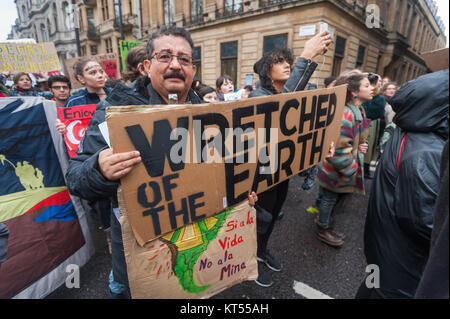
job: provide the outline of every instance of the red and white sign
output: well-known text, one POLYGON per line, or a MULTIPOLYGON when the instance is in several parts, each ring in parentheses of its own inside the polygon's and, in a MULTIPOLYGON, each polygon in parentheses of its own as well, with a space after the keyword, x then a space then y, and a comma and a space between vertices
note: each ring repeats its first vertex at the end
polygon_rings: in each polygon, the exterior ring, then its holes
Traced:
POLYGON ((95 104, 91 105, 86 105, 70 107, 58 107, 58 119, 66 125, 66 131, 64 137, 69 156, 71 158, 77 155, 76 151, 80 142, 83 137, 89 123, 96 110, 96 105, 95 104))

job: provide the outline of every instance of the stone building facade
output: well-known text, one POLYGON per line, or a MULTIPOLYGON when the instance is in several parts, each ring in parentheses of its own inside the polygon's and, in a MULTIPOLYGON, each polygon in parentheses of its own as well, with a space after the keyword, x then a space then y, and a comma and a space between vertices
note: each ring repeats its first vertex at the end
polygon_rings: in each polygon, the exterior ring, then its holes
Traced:
POLYGON ((230 73, 235 79, 238 87, 242 87, 253 74, 253 64, 261 57, 263 53, 277 45, 282 45, 292 48, 295 56, 300 56, 306 42, 311 36, 301 35, 300 30, 311 30, 312 25, 318 33, 319 22, 326 22, 334 32, 334 42, 325 55, 315 58, 319 65, 311 81, 322 87, 324 78, 357 68, 389 77, 401 84, 426 72, 426 67, 420 53, 444 47, 446 43, 442 21, 436 15, 437 8, 433 0, 412 0, 252 0, 161 0, 148 2, 143 7, 143 38, 163 24, 173 24, 187 28, 191 32, 196 48, 193 54, 200 68, 198 76, 204 83, 214 86, 216 78, 224 73, 230 73))
MULTIPOLYGON (((145 40, 162 25, 181 25, 190 31, 195 44, 194 61, 198 68, 198 76, 202 82, 212 86, 221 74, 229 74, 234 78, 238 88, 243 87, 247 81, 257 82, 257 77, 253 72, 253 65, 265 52, 278 45, 292 48, 296 57, 300 55, 306 42, 311 36, 308 31, 318 32, 320 22, 326 22, 334 35, 334 41, 325 55, 315 58, 319 65, 311 81, 322 87, 324 78, 357 68, 389 77, 401 84, 426 72, 426 66, 420 53, 444 47, 446 43, 442 21, 436 15, 437 8, 433 0, 120 0, 75 0, 82 55, 91 55, 104 53, 119 52, 119 41, 121 37, 119 17, 121 3, 123 36, 125 40, 145 40)), ((19 30, 41 42, 47 33, 49 41, 54 41, 62 55, 69 57, 76 51, 74 30, 69 28, 72 15, 69 0, 56 1, 32 0, 16 0, 20 19, 19 30), (33 18, 22 19, 28 15, 33 18)))
POLYGON ((19 20, 15 27, 19 38, 34 38, 38 43, 45 42, 54 42, 57 51, 62 64, 62 62, 67 58, 77 57, 77 50, 75 38, 74 12, 73 7, 70 0, 15 0, 19 20))

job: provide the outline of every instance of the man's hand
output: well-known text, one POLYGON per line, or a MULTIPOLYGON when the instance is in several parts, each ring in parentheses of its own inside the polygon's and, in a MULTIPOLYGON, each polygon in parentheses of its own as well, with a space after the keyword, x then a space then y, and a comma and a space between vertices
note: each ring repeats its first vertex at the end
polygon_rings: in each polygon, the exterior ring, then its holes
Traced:
POLYGON ((105 176, 105 178, 111 181, 115 181, 120 179, 127 175, 135 165, 141 162, 141 158, 139 152, 135 151, 124 153, 113 154, 113 150, 109 148, 104 150, 99 153, 98 162, 100 169, 101 173, 105 176))
POLYGON ((58 118, 56 121, 56 128, 61 135, 63 135, 65 133, 66 129, 66 127, 64 123, 62 123, 58 118))
POLYGON ((251 194, 248 195, 249 205, 253 207, 257 201, 258 199, 258 198, 255 192, 253 191, 252 190, 251 194))
POLYGON ((359 144, 358 148, 359 152, 364 153, 362 154, 366 154, 368 150, 369 145, 366 143, 362 143, 364 144, 359 144))
POLYGON ((331 36, 328 31, 324 31, 321 33, 316 35, 306 42, 305 47, 302 54, 300 56, 311 60, 317 56, 317 55, 324 54, 327 52, 328 48, 332 41, 331 36))

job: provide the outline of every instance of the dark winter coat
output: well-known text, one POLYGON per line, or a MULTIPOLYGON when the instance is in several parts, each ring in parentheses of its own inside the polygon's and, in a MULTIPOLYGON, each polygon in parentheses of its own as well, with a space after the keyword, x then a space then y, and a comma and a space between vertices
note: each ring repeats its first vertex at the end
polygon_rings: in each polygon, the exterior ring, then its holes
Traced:
MULTIPOLYGON (((99 124, 105 122, 105 117, 106 107, 111 106, 140 105, 159 105, 166 104, 159 94, 154 90, 148 77, 141 77, 132 86, 128 87, 121 83, 117 85, 107 98, 98 104, 96 112, 91 120, 84 136, 77 150, 77 156, 69 160, 69 166, 66 176, 68 189, 73 194, 88 200, 96 200, 107 197, 111 199, 114 207, 117 207, 117 199, 116 195, 119 182, 107 180, 102 174, 99 169, 98 160, 99 153, 104 149, 109 148, 99 129, 99 124)), ((191 89, 188 94, 187 103, 198 104, 203 102, 195 92, 191 89)))
POLYGON ((440 162, 443 149, 449 134, 448 124, 449 108, 449 87, 448 70, 425 75, 407 83, 398 91, 390 103, 396 113, 393 121, 397 126, 386 145, 377 170, 371 193, 366 220, 364 239, 367 263, 378 265, 380 270, 380 289, 386 298, 413 298, 429 255, 431 233, 433 228, 433 214, 439 187, 440 162))

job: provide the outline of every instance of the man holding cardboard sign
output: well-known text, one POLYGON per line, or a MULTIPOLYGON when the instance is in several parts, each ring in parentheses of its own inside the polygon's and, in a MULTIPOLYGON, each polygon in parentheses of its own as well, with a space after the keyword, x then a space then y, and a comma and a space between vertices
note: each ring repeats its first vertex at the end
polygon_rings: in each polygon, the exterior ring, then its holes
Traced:
MULTIPOLYGON (((105 106, 182 104, 199 104, 203 102, 190 87, 197 68, 192 64, 193 42, 188 32, 182 28, 170 27, 163 27, 158 31, 152 34, 148 42, 147 49, 150 58, 144 64, 148 75, 138 79, 132 88, 119 84, 105 100, 98 105, 96 112, 77 151, 79 155, 71 159, 69 168, 66 176, 69 190, 74 194, 89 200, 105 197, 111 197, 114 207, 118 206, 116 194, 120 178, 123 188, 125 179, 132 179, 131 175, 137 173, 146 179, 148 171, 162 169, 157 165, 146 165, 154 160, 163 159, 168 155, 167 148, 155 151, 155 143, 150 147, 147 138, 148 128, 165 130, 168 126, 167 112, 174 116, 184 112, 184 117, 180 118, 178 127, 182 127, 197 114, 195 107, 154 107, 154 119, 161 117, 160 126, 148 122, 143 129, 138 125, 130 126, 128 130, 119 129, 120 133, 129 132, 128 143, 116 144, 115 154, 105 141, 99 127, 105 120, 105 106), (129 140, 133 141, 134 146, 129 147, 129 140)), ((135 231, 136 224, 132 226, 139 244, 145 243, 176 228, 169 228, 173 223, 180 227, 192 221, 196 217, 200 218, 204 213, 192 214, 192 212, 201 207, 195 193, 187 199, 170 195, 177 182, 175 174, 169 176, 162 176, 162 188, 152 196, 147 197, 146 193, 160 185, 153 182, 139 186, 141 196, 140 201, 147 206, 152 206, 152 202, 160 202, 159 195, 164 194, 165 198, 171 197, 184 203, 183 209, 189 207, 192 219, 187 222, 177 224, 177 217, 181 217, 179 212, 174 212, 175 217, 165 229, 162 223, 160 231, 143 237, 135 231)), ((122 241, 120 224, 113 214, 111 221, 111 233, 114 280, 127 287, 128 279, 122 241)), ((234 204, 246 199, 251 186, 247 187, 247 183, 242 183, 233 187, 228 198, 239 198, 234 204)), ((247 116, 244 109, 240 109, 241 113, 236 112, 234 120, 227 119, 227 123, 239 122, 234 127, 243 127, 241 119, 247 116)), ((264 116, 267 112, 260 112, 255 128, 270 129, 270 125, 265 125, 264 116)), ((325 104, 330 105, 331 109, 336 111, 336 117, 340 118, 337 105, 331 97, 328 103, 323 102, 326 116, 325 104)), ((193 188, 198 184, 194 179, 180 179, 179 184, 186 184, 193 188)), ((164 141, 169 138, 171 130, 154 136, 164 141)), ((146 221, 157 220, 157 212, 147 212, 146 221)), ((301 157, 308 156, 308 167, 310 162, 309 152, 296 152, 299 163, 301 157)), ((215 106, 218 111, 232 106, 230 103, 215 106)), ((111 130, 111 141, 120 141, 114 130, 111 130)), ((229 206, 232 202, 224 199, 222 209, 229 206)), ((238 173, 234 171, 232 180, 237 184, 238 173)), ((318 123, 327 123, 327 118, 321 119, 319 114, 318 123)), ((249 199, 253 203, 257 194, 252 193, 249 199)), ((201 110, 207 118, 209 111, 203 107, 201 110)), ((321 138, 322 143, 328 145, 329 139, 321 138)), ((201 179, 208 178, 208 174, 203 171, 201 179)), ((208 118, 201 124, 207 126, 208 118)), ((285 122, 290 127, 296 124, 285 122)), ((286 112, 293 107, 287 106, 286 112)), ((313 100, 310 96, 308 103, 313 100)), ((108 118, 108 127, 111 124, 108 118)), ((129 113, 132 117, 137 115, 129 113)), ((319 155, 313 160, 317 161, 319 155)), ((170 163, 174 164, 171 157, 170 163)))

